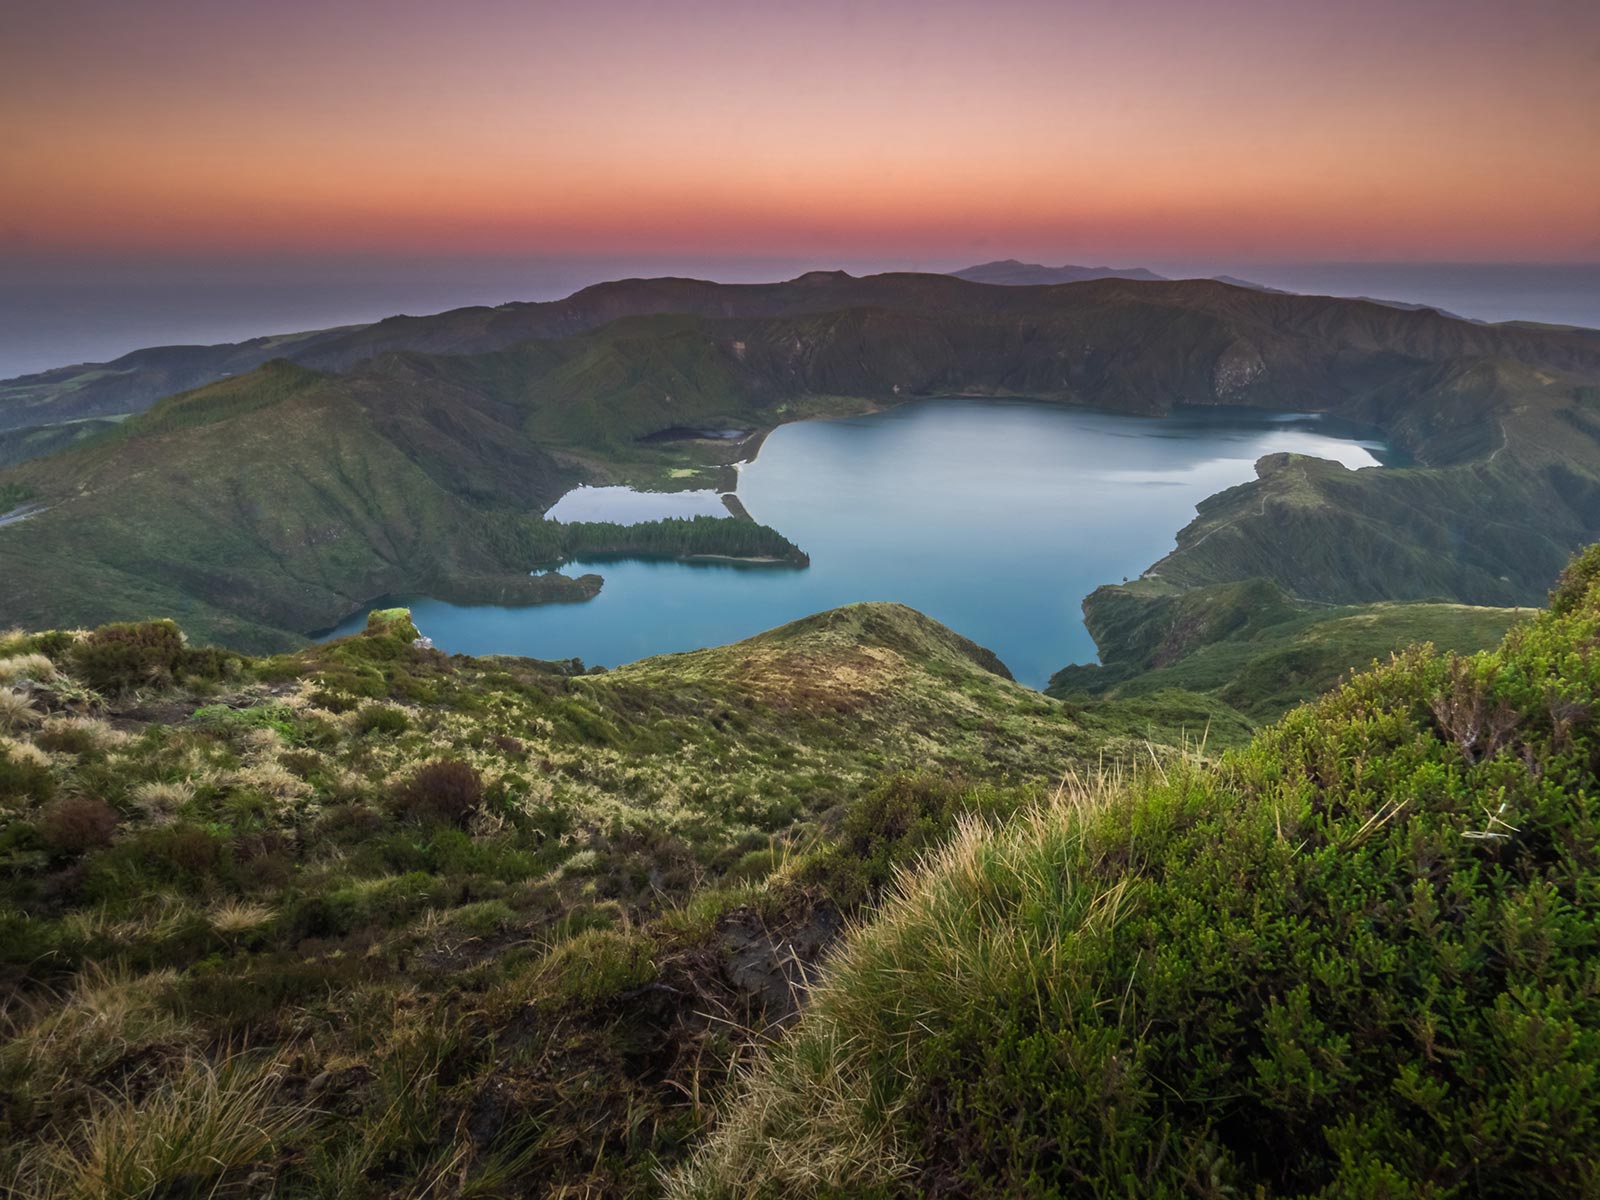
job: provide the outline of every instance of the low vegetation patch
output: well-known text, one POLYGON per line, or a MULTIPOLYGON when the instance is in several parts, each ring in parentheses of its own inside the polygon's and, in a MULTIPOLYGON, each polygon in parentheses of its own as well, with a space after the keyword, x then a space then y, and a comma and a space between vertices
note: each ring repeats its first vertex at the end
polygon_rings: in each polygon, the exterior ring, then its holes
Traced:
POLYGON ((170 624, 0 636, 0 662, 33 713, 0 735, 0 1169, 24 1196, 620 1196, 691 1195, 1140 1194, 1575 1195, 1592 1189, 1594 988, 1593 646, 1600 643, 1600 556, 1569 571, 1550 615, 1517 628, 1498 652, 1460 659, 1415 650, 1263 733, 1251 747, 1201 762, 1202 733, 1235 710, 1189 691, 1062 702, 1016 686, 991 654, 900 605, 851 605, 727 646, 588 674, 580 663, 449 656, 431 648, 403 609, 376 614, 363 634, 267 659, 193 649, 170 624))
POLYGON ((1514 630, 1499 649, 1464 658, 1414 650, 1301 709, 1217 763, 1155 766, 1131 786, 1081 788, 997 831, 970 826, 922 870, 905 876, 882 914, 842 946, 801 1021, 724 1106, 716 1132, 672 1188, 679 1196, 1580 1196, 1600 1187, 1592 1141, 1600 1127, 1600 991, 1597 987, 1600 831, 1594 787, 1600 752, 1600 552, 1589 551, 1566 574, 1546 615, 1514 630))
POLYGON ((966 814, 992 819, 1032 803, 1053 772, 1103 753, 1147 754, 1144 740, 1010 684, 976 648, 907 609, 856 608, 735 646, 588 675, 580 663, 450 657, 428 647, 405 609, 375 612, 362 635, 266 660, 194 650, 169 621, 0 638, 0 669, 28 709, 0 738, 0 1168, 22 1196, 146 1196, 649 1195, 702 1128, 722 1080, 757 1040, 791 1020, 817 962, 849 916, 874 902, 898 865, 942 842, 966 814))

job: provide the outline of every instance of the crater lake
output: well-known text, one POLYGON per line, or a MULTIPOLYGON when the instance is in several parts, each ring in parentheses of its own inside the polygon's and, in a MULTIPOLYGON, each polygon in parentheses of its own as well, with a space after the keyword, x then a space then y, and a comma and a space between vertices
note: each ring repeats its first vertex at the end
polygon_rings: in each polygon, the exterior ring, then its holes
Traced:
MULTIPOLYGON (((810 555, 810 568, 795 569, 725 563, 628 560, 566 563, 562 574, 603 574, 603 591, 589 602, 519 607, 453 605, 423 596, 384 597, 367 607, 406 604, 422 632, 444 651, 478 655, 501 653, 613 666, 650 655, 724 644, 819 611, 858 601, 897 601, 918 609, 998 654, 1021 683, 1042 688, 1054 671, 1069 663, 1095 661, 1095 646, 1083 624, 1080 601, 1097 586, 1135 576, 1171 550, 1199 500, 1254 477, 1254 463, 1263 455, 1289 451, 1371 469, 1391 457, 1380 439, 1320 416, 1225 408, 1183 408, 1166 417, 1141 417, 1027 401, 939 398, 852 418, 792 423, 775 429, 740 469, 737 496, 752 517, 780 531, 810 555)), ((628 494, 626 489, 592 488, 571 492, 548 513, 554 519, 634 520, 723 511, 715 492, 628 494)), ((322 636, 342 636, 364 626, 365 609, 322 636)))

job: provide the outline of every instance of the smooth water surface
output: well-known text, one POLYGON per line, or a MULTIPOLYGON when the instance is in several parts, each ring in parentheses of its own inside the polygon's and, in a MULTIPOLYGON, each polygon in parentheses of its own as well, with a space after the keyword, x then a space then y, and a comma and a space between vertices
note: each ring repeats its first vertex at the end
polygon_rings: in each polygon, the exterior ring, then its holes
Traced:
MULTIPOLYGON (((1384 446, 1315 417, 1236 410, 1188 409, 1168 418, 1142 418, 1034 403, 936 399, 858 418, 790 424, 773 432, 741 474, 737 494, 753 517, 778 529, 812 556, 809 570, 635 561, 567 564, 562 573, 599 572, 606 581, 600 596, 586 603, 513 608, 453 605, 404 596, 421 630, 445 650, 470 654, 505 653, 615 665, 648 655, 727 643, 808 614, 855 601, 895 600, 917 608, 999 654, 1020 681, 1039 688, 1065 664, 1095 660, 1095 648, 1083 625, 1080 603, 1094 587, 1136 575, 1170 550, 1201 499, 1254 477, 1254 462, 1265 454, 1288 451, 1335 459, 1353 468, 1376 465, 1384 446)), ((354 632, 365 615, 344 623, 334 634, 354 632)))
POLYGON ((580 487, 564 494, 545 514, 548 519, 564 522, 608 522, 628 524, 672 518, 701 516, 727 517, 729 511, 716 491, 703 489, 678 492, 641 492, 625 486, 580 487))

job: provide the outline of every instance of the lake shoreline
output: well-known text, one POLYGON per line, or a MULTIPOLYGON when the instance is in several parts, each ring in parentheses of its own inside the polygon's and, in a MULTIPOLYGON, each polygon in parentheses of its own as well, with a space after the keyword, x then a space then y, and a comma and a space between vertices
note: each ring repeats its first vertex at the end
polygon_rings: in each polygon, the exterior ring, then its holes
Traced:
POLYGON ((1022 397, 909 397, 871 412, 816 412, 765 431, 758 457, 744 464, 737 492, 720 496, 725 509, 748 514, 806 549, 809 570, 754 554, 576 556, 548 569, 602 574, 606 585, 592 603, 544 609, 454 605, 406 598, 437 644, 451 651, 582 659, 608 665, 738 640, 816 612, 871 599, 905 603, 996 653, 1025 685, 1041 689, 1062 666, 1098 657, 1078 603, 1099 585, 1137 574, 1168 552, 1199 504, 1254 477, 1258 460, 1275 452, 1332 458, 1352 468, 1380 465, 1370 446, 1316 414, 1213 405, 1151 417, 1022 397))

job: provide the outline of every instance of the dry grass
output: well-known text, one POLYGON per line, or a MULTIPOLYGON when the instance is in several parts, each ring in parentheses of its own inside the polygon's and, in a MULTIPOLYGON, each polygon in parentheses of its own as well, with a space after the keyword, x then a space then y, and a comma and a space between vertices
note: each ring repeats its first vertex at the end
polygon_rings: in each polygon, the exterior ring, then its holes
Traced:
POLYGON ((189 1059, 150 1095, 138 1097, 114 1092, 103 1095, 62 1137, 33 1147, 23 1162, 11 1195, 42 1200, 141 1200, 180 1194, 216 1199, 230 1195, 271 1194, 270 1182, 246 1174, 252 1166, 269 1170, 278 1145, 298 1126, 306 1110, 280 1099, 280 1072, 276 1063, 257 1063, 234 1056, 218 1067, 198 1058, 189 1059))
POLYGON ((1064 946, 1070 939, 1106 937, 1130 900, 1125 884, 1106 890, 1077 886, 1072 867, 1084 837, 1125 789, 1120 771, 1069 777, 1048 802, 1000 829, 972 820, 923 864, 901 873, 894 893, 875 920, 844 940, 799 1025, 756 1063, 723 1111, 715 1132, 686 1168, 665 1181, 674 1200, 709 1197, 846 1195, 882 1188, 911 1173, 915 1148, 899 1144, 895 1119, 909 1072, 912 1041, 925 1024, 981 1011, 990 998, 1028 977, 1064 977, 1064 946), (1020 910, 1035 919, 1014 919, 1020 910))
POLYGON ((52 682, 58 678, 57 669, 49 658, 39 652, 0 658, 0 684, 12 685, 27 681, 43 683, 52 682))
POLYGON ((103 753, 124 747, 132 740, 129 734, 112 726, 109 722, 98 718, 74 716, 51 716, 44 721, 40 734, 42 740, 54 739, 79 745, 90 751, 103 753))
MULTIPOLYGON (((264 757, 225 775, 225 782, 230 788, 258 793, 278 801, 288 801, 308 796, 311 791, 311 786, 272 757, 264 757)), ((269 734, 273 731, 252 731, 269 734)))
POLYGON ((217 905, 210 912, 209 917, 212 928, 218 933, 227 937, 234 937, 257 930, 271 924, 276 918, 276 911, 271 905, 240 900, 228 900, 217 905))
POLYGON ((49 768, 52 763, 51 756, 29 741, 11 738, 0 735, 0 751, 14 763, 38 766, 49 768))
POLYGON ((37 1096, 58 1097, 67 1090, 88 1085, 131 1057, 161 1047, 179 1047, 191 1040, 192 1032, 163 1001, 178 977, 170 969, 140 975, 92 966, 79 975, 67 995, 38 1005, 18 1017, 12 1038, 0 1051, 0 1062, 24 1081, 25 1090, 37 1096))
POLYGON ((6 686, 0 688, 0 728, 18 730, 39 724, 44 717, 33 703, 31 696, 22 690, 6 686))
POLYGON ((194 788, 188 782, 174 782, 158 781, 141 784, 132 792, 132 800, 150 822, 158 824, 170 821, 174 815, 194 799, 194 788))
POLYGON ((118 918, 103 909, 80 908, 62 917, 62 933, 71 939, 116 951, 157 944, 177 936, 183 928, 203 918, 192 904, 178 897, 158 896, 141 906, 136 916, 118 918))

